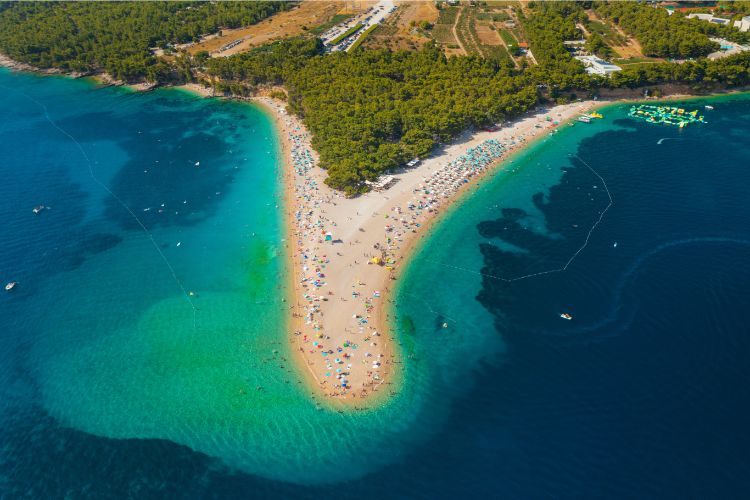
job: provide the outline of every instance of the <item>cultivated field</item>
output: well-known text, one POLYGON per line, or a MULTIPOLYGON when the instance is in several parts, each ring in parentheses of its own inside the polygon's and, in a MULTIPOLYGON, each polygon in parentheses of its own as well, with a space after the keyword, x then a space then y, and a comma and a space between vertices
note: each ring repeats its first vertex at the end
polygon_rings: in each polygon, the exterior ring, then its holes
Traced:
POLYGON ((444 6, 439 12, 436 23, 431 31, 431 35, 436 42, 442 46, 447 55, 462 55, 467 52, 462 48, 456 35, 456 23, 460 9, 459 7, 449 6, 444 6))
POLYGON ((429 41, 428 30, 420 29, 420 23, 426 22, 433 26, 438 21, 438 11, 433 2, 423 1, 402 1, 396 2, 397 10, 386 19, 386 21, 373 30, 362 44, 365 49, 375 49, 388 48, 394 50, 414 50, 419 48, 429 41))
POLYGON ((500 61, 504 61, 518 66, 519 60, 511 55, 518 49, 518 43, 523 34, 512 10, 512 6, 519 7, 518 2, 489 2, 476 5, 444 6, 439 12, 438 21, 431 33, 434 40, 442 45, 447 54, 458 53, 473 54, 500 61))

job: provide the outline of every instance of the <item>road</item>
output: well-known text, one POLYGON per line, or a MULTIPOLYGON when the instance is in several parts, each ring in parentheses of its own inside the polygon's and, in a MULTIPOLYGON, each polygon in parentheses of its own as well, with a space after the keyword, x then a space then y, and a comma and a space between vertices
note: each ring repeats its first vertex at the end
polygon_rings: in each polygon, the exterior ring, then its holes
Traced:
POLYGON ((363 13, 343 23, 332 28, 322 35, 321 38, 330 51, 348 51, 354 42, 361 37, 364 32, 371 26, 382 23, 396 8, 394 4, 393 0, 381 0, 375 5, 363 13), (364 25, 357 33, 351 36, 334 46, 330 46, 331 41, 345 32, 349 29, 358 24, 364 25))

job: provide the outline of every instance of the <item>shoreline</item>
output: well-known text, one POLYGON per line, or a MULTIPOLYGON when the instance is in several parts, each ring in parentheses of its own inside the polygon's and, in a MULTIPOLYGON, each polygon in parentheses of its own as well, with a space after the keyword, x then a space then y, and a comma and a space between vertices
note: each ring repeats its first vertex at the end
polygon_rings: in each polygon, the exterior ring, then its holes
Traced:
MULTIPOLYGON (((380 291, 379 304, 370 314, 362 314, 368 320, 368 334, 376 333, 380 345, 366 347, 388 368, 376 382, 361 375, 351 377, 349 390, 343 391, 326 380, 322 362, 314 360, 315 349, 310 349, 316 330, 304 321, 306 315, 305 302, 299 300, 309 291, 298 279, 304 274, 304 267, 298 259, 300 255, 293 245, 300 235, 300 228, 295 226, 295 209, 299 214, 301 205, 309 212, 312 207, 298 202, 305 197, 300 195, 295 179, 299 176, 294 164, 294 150, 301 148, 309 152, 314 158, 307 173, 317 183, 312 192, 323 192, 330 197, 325 208, 336 211, 340 222, 342 213, 357 213, 356 206, 361 203, 369 208, 368 198, 378 197, 382 203, 395 188, 379 193, 371 192, 349 200, 322 183, 327 172, 317 167, 317 155, 310 145, 310 134, 298 118, 285 112, 285 102, 265 96, 245 98, 214 95, 212 89, 196 84, 172 87, 204 97, 217 97, 255 104, 270 114, 278 133, 279 150, 284 164, 279 173, 283 177, 284 201, 284 252, 291 263, 285 275, 286 299, 289 304, 285 324, 289 353, 295 362, 312 399, 317 405, 340 410, 368 410, 374 406, 385 404, 387 399, 399 393, 401 353, 394 320, 395 288, 389 283, 398 279, 408 263, 437 223, 460 207, 466 196, 490 175, 509 165, 516 156, 548 135, 553 127, 546 126, 532 130, 533 124, 541 122, 544 115, 563 114, 558 110, 567 109, 565 116, 558 116, 560 128, 582 113, 619 103, 707 98, 711 96, 670 95, 657 98, 615 98, 553 106, 547 110, 537 107, 504 126, 501 131, 514 137, 525 130, 525 136, 453 194, 433 214, 421 221, 421 228, 413 237, 406 239, 393 255, 397 264, 391 273, 369 273, 363 284, 369 284, 367 292, 380 291), (290 135, 304 135, 304 141, 295 144, 290 135), (349 206, 335 208, 337 203, 349 206), (394 389, 382 390, 389 386, 394 389)), ((328 314, 329 310, 315 311, 327 318, 333 316, 333 320, 317 331, 336 331, 338 335, 324 335, 338 348, 346 338, 341 332, 354 332, 347 320, 354 309, 350 309, 344 314, 328 314)), ((447 163, 455 153, 446 155, 448 149, 467 150, 473 143, 471 139, 493 133, 483 132, 466 132, 428 159, 434 163, 447 163)), ((360 224, 351 229, 376 229, 371 220, 379 218, 380 212, 374 212, 368 223, 360 219, 360 224)), ((336 292, 330 298, 342 297, 346 287, 340 277, 336 292)), ((354 252, 366 250, 368 244, 357 241, 354 252)), ((337 276, 346 269, 340 266, 332 274, 337 276)), ((405 172, 414 176, 421 167, 405 172)), ((329 305, 328 296, 317 296, 329 305)), ((374 265, 366 265, 365 270, 379 268, 374 265)), ((359 340, 376 338, 360 335, 359 340)))
MULTIPOLYGON (((466 131, 448 144, 440 146, 417 166, 394 174, 399 182, 383 191, 372 191, 354 198, 346 198, 323 183, 327 171, 317 167, 317 155, 310 145, 311 136, 298 117, 286 113, 285 102, 265 96, 246 98, 217 96, 211 88, 195 82, 171 87, 205 97, 216 97, 252 103, 264 109, 273 120, 283 167, 278 172, 283 178, 284 252, 292 265, 285 269, 285 303, 289 301, 284 327, 289 338, 289 353, 296 361, 313 400, 333 408, 366 410, 399 393, 402 370, 395 320, 395 287, 391 283, 399 278, 434 227, 461 206, 467 195, 479 187, 484 180, 510 165, 517 154, 533 146, 553 129, 566 125, 580 114, 607 106, 631 102, 693 100, 744 93, 746 88, 707 95, 675 94, 657 97, 612 97, 596 101, 590 100, 531 110, 495 131, 466 131), (469 162, 479 162, 467 170, 457 159, 471 150, 480 150, 469 162)), ((9 60, 0 54, 0 65, 18 71, 28 71, 23 64, 6 65, 9 60)), ((67 76, 60 70, 41 71, 31 68, 37 74, 67 76)), ((99 75, 92 75, 98 83, 115 85, 99 75)), ((152 86, 126 86, 135 91, 151 90, 152 86)))
MULTIPOLYGON (((304 349, 303 344, 311 342, 302 332, 306 329, 303 319, 304 306, 299 300, 300 295, 304 295, 304 289, 298 285, 296 277, 304 272, 304 267, 298 259, 299 255, 291 245, 300 234, 300 228, 294 224, 295 209, 299 210, 299 186, 295 184, 294 151, 302 148, 316 157, 310 166, 317 162, 317 156, 309 144, 310 135, 296 116, 289 115, 284 108, 284 102, 268 97, 255 97, 242 100, 257 105, 264 109, 271 117, 279 135, 278 139, 284 167, 279 171, 283 179, 285 211, 283 223, 286 237, 284 248, 288 262, 291 262, 286 276, 287 288, 286 292, 289 309, 293 313, 287 315, 286 325, 291 354, 297 361, 300 371, 313 391, 312 398, 316 400, 322 393, 328 397, 324 398, 325 404, 335 409, 346 407, 358 410, 369 410, 373 405, 382 401, 386 393, 379 390, 381 385, 393 382, 382 380, 370 386, 371 392, 366 404, 358 407, 356 398, 344 398, 345 394, 330 392, 328 382, 313 368, 315 361, 303 355, 304 349), (305 138, 296 143, 291 137, 299 134, 305 138)), ((384 308, 378 308, 374 324, 379 324, 385 321, 386 316, 384 308)), ((388 342, 379 353, 390 360, 394 354, 388 342)), ((392 365, 389 374, 396 370, 392 365)), ((321 168, 317 174, 324 173, 321 168)), ((323 188, 332 191, 328 186, 323 188)))
POLYGON ((535 110, 494 132, 467 132, 417 167, 399 174, 400 180, 393 188, 380 192, 370 192, 355 198, 345 198, 322 183, 326 171, 315 168, 309 134, 296 117, 289 116, 278 101, 263 97, 250 100, 271 111, 279 131, 285 163, 291 163, 292 169, 284 168, 288 240, 286 246, 291 262, 289 284, 291 317, 289 321, 291 344, 305 377, 331 400, 350 406, 366 399, 368 403, 380 403, 384 397, 397 395, 401 359, 393 324, 393 281, 397 280, 415 249, 432 227, 488 175, 494 174, 518 153, 580 114, 612 102, 587 101, 557 106, 547 110, 535 110), (486 147, 494 141, 506 143, 501 156, 493 158, 476 171, 471 171, 463 184, 440 199, 431 201, 411 214, 405 209, 410 200, 421 193, 425 179, 431 176, 441 179, 448 163, 472 148, 486 147), (295 149, 310 155, 303 168, 293 153, 295 149), (370 258, 378 258, 372 247, 379 247, 383 251, 380 264, 369 263, 370 258), (327 354, 335 358, 336 365, 315 355, 331 347, 327 354), (364 358, 355 350, 358 344, 368 342, 364 358), (378 228, 383 222, 387 225, 384 233, 378 228), (295 133, 302 138, 294 143, 295 133), (395 389, 382 390, 395 384, 395 389), (545 118, 555 114, 556 120, 545 118), (315 275, 309 271, 315 265, 315 275), (407 223, 405 215, 412 215, 407 223), (365 367, 372 360, 372 368, 365 367))

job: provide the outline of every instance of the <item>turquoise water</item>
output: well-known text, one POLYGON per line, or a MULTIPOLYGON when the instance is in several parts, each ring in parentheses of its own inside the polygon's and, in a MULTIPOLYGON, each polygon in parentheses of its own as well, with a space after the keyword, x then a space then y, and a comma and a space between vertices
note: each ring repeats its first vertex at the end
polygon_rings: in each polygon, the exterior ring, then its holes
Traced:
MULTIPOLYGON (((283 238, 278 152, 271 120, 258 108, 245 104, 203 99, 181 91, 167 89, 140 95, 123 89, 97 88, 89 82, 3 73, 2 132, 4 189, 2 212, 8 231, 1 261, 2 279, 19 281, 18 289, 0 298, 4 317, 14 318, 4 337, 10 344, 3 379, 7 388, 16 386, 15 373, 22 372, 29 385, 18 387, 16 402, 8 396, 5 410, 12 417, 27 411, 35 418, 51 417, 58 426, 109 439, 165 439, 210 456, 217 464, 262 477, 304 484, 332 482, 359 477, 396 460, 440 426, 447 410, 446 385, 457 353, 445 353, 439 344, 417 343, 407 335, 402 345, 410 360, 403 368, 407 384, 390 388, 392 396, 368 409, 343 413, 318 402, 303 385, 289 358, 285 327, 283 238), (40 203, 51 208, 35 215, 30 209, 40 203)), ((20 447, 32 437, 21 432, 13 442, 20 447)), ((41 433, 54 444, 54 433, 41 433)))
POLYGON ((400 286, 398 314, 402 323, 415 324, 414 336, 425 338, 436 335, 435 325, 446 319, 456 329, 445 335, 445 345, 476 345, 475 383, 453 403, 449 422, 405 467, 430 457, 418 480, 394 474, 406 484, 427 484, 434 496, 537 498, 551 497, 737 497, 748 488, 746 416, 750 403, 742 381, 749 379, 748 308, 750 273, 750 214, 747 203, 750 157, 750 98, 741 95, 680 103, 680 108, 699 109, 709 123, 678 128, 633 121, 627 117, 628 104, 603 108, 605 119, 563 128, 513 161, 516 166, 498 174, 448 216, 418 252, 400 286), (486 347, 494 342, 505 347, 499 356, 486 347), (569 322, 560 317, 564 312, 574 316, 569 322), (716 110, 703 111, 709 101, 716 110))
POLYGON ((705 125, 677 129, 634 122, 626 118, 627 106, 605 108, 605 120, 565 127, 512 160, 510 166, 482 185, 434 228, 399 281, 394 319, 403 360, 403 383, 391 386, 388 400, 365 410, 341 413, 317 402, 300 382, 287 350, 283 299, 285 276, 278 151, 271 121, 260 109, 245 104, 203 99, 174 89, 142 94, 65 79, 1 72, 0 77, 1 216, 0 280, 20 282, 14 293, 0 295, 3 349, 0 355, 0 493, 9 496, 306 497, 335 496, 434 498, 450 497, 639 496, 737 493, 746 483, 744 415, 750 404, 740 389, 747 378, 746 289, 750 239, 746 198, 750 101, 743 97, 714 99, 705 125), (52 207, 35 216, 30 209, 40 203, 52 207), (569 323, 558 316, 564 311, 575 316, 569 323))

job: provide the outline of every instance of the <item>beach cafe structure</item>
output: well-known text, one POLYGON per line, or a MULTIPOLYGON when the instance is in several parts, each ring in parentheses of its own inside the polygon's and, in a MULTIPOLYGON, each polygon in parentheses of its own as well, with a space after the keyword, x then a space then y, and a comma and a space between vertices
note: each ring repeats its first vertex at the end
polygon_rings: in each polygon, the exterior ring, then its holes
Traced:
POLYGON ((378 178, 375 182, 366 181, 366 185, 377 191, 381 191, 387 189, 397 182, 397 179, 393 176, 386 176, 378 178))

